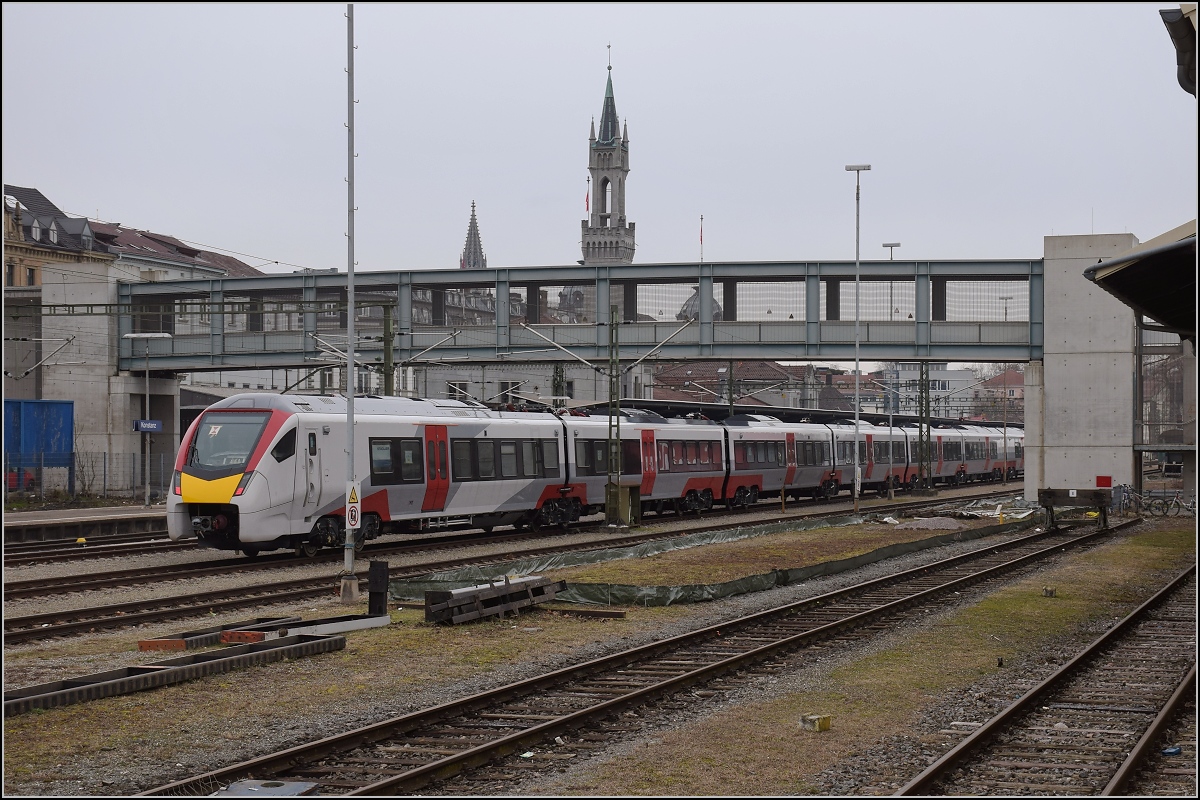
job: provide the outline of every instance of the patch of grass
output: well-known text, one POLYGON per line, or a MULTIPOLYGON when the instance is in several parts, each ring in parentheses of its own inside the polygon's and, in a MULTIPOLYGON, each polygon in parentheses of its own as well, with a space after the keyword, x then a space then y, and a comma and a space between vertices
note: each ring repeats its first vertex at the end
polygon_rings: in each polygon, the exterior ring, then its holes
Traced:
POLYGON ((917 726, 923 708, 934 698, 965 690, 983 677, 997 671, 997 656, 1011 663, 1098 617, 1122 617, 1195 557, 1195 533, 1190 529, 1159 527, 1066 558, 1060 566, 997 591, 925 629, 897 636, 893 646, 846 664, 817 679, 813 689, 731 709, 661 735, 661 739, 589 770, 584 775, 556 780, 547 791, 565 795, 682 795, 705 796, 810 794, 821 790, 816 776, 844 758, 888 736, 906 732, 917 726), (798 717, 813 712, 833 715, 832 730, 818 734, 800 730, 798 717), (1044 597, 1041 588, 1049 583, 1056 587, 1055 597, 1044 597))
POLYGON ((735 541, 671 551, 647 558, 623 559, 547 572, 549 578, 580 583, 607 583, 646 586, 663 585, 714 584, 769 572, 774 569, 792 569, 863 554, 887 545, 930 538, 946 531, 900 530, 888 525, 859 525, 784 532, 735 541))

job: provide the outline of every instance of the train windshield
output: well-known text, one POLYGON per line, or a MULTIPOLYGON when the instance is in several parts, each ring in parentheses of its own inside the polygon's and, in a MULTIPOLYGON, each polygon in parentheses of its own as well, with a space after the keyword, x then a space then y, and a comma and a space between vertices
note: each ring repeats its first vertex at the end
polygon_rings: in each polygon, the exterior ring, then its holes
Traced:
POLYGON ((243 465, 248 461, 270 417, 270 412, 208 412, 202 418, 196 430, 186 462, 188 466, 207 468, 219 468, 243 465))

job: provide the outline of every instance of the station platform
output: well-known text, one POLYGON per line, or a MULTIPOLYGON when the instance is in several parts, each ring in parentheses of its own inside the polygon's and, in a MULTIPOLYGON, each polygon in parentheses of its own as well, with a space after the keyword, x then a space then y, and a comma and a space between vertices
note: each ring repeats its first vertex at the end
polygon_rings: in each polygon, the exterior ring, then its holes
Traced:
POLYGON ((166 530, 166 505, 161 503, 148 506, 136 505, 112 507, 6 512, 4 516, 4 542, 25 542, 86 537, 107 534, 153 532, 166 530))

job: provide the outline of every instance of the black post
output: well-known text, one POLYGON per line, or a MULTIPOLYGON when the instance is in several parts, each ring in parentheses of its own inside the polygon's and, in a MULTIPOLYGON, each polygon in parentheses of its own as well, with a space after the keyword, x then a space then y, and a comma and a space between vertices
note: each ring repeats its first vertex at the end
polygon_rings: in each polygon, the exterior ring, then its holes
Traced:
POLYGON ((369 597, 368 606, 368 615, 373 616, 381 616, 387 614, 387 598, 389 578, 387 561, 369 561, 368 586, 369 597))

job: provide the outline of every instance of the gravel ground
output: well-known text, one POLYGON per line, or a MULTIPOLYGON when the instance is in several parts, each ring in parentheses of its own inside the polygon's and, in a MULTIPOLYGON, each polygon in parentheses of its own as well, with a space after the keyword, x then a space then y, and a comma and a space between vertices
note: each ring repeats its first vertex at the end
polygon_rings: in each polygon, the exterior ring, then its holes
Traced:
MULTIPOLYGON (((174 765, 128 758, 128 753, 106 760, 103 754, 65 756, 54 779, 22 784, 5 778, 5 793, 30 796, 129 794, 270 752, 510 683, 556 668, 826 592, 901 569, 913 567, 992 545, 1010 535, 944 546, 794 586, 688 607, 674 620, 631 635, 611 637, 572 651, 499 666, 472 679, 424 683, 401 698, 365 696, 353 706, 327 706, 291 719, 288 724, 248 729, 236 718, 207 730, 191 721, 187 734, 197 741, 229 741, 222 750, 200 749, 179 757, 174 765)), ((51 643, 5 646, 5 689, 156 660, 151 653, 113 649, 117 637, 129 638, 129 631, 94 634, 51 643), (37 658, 11 658, 24 653, 37 658)), ((18 615, 238 585, 247 579, 243 576, 208 578, 120 590, 80 593, 5 604, 5 614, 18 615)), ((245 618, 299 613, 309 617, 348 613, 335 599, 331 599, 204 618, 140 626, 136 637, 149 638, 245 618)), ((803 669, 750 681, 722 702, 739 702, 765 691, 777 692, 814 681, 853 652, 830 651, 806 660, 803 669)), ((113 569, 212 558, 212 553, 192 553, 94 561, 86 564, 53 564, 5 570, 6 579, 113 569)), ((279 679, 263 682, 256 701, 269 705, 275 692, 291 695, 296 689, 287 676, 296 664, 274 665, 279 679)), ((990 704, 981 698, 979 708, 971 708, 968 697, 947 704, 945 715, 950 721, 981 718, 990 704)), ((305 660, 305 679, 335 682, 345 678, 320 658, 305 660)), ((275 579, 334 573, 338 565, 320 564, 266 573, 275 579)), ((853 767, 843 775, 829 775, 831 793, 862 793, 853 767)), ((1011 693, 1022 679, 1016 669, 1007 674, 1004 689, 1011 693)), ((496 545, 471 549, 482 555, 501 555, 509 548, 496 545)), ((546 784, 516 788, 511 794, 547 793, 546 784)), ((599 537, 593 533, 552 537, 558 543, 599 537)), ((694 710, 660 722, 665 726, 681 724, 694 710)), ((392 559, 391 564, 420 563, 422 559, 392 559)), ((739 516, 742 523, 772 514, 739 516)), ((882 640, 874 640, 858 647, 880 647, 882 640)), ((934 729, 949 723, 930 720, 934 729)), ((921 761, 923 754, 914 750, 913 761, 921 761)), ((864 771, 873 761, 864 755, 864 771)))

